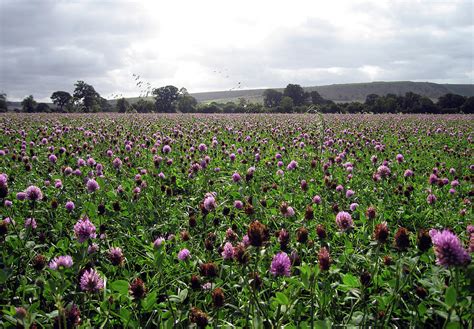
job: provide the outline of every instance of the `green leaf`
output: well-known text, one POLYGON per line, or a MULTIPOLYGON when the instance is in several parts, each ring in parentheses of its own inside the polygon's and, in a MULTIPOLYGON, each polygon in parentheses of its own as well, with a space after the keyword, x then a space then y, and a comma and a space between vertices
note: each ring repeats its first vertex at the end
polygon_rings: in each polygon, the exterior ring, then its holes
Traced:
POLYGON ((287 296, 283 293, 279 292, 277 292, 275 298, 278 303, 282 305, 287 305, 289 304, 289 300, 287 296))
POLYGON ((116 280, 110 284, 111 289, 123 295, 127 295, 128 293, 129 285, 127 281, 123 280, 116 280))
POLYGON ((421 317, 422 317, 426 314, 427 310, 427 307, 422 303, 421 302, 418 306, 418 311, 421 317))
POLYGON ((122 324, 126 325, 129 321, 131 313, 128 309, 122 307, 121 309, 120 307, 120 317, 122 321, 122 324))
POLYGON ((353 275, 349 273, 348 273, 343 276, 343 283, 348 286, 352 288, 356 288, 359 287, 360 283, 358 279, 353 275))
POLYGON ((152 309, 156 302, 157 293, 158 292, 154 291, 150 293, 144 298, 142 302, 142 306, 145 311, 149 311, 152 309))
POLYGON ((454 287, 451 286, 446 289, 445 297, 445 301, 446 305, 450 308, 456 303, 457 296, 456 291, 454 287))
POLYGON ((327 319, 325 320, 319 320, 314 323, 316 329, 327 329, 331 328, 331 324, 329 320, 327 319))
POLYGON ((183 301, 187 298, 188 292, 188 290, 186 289, 181 290, 178 294, 178 296, 181 302, 185 302, 183 301))
POLYGON ((451 322, 447 324, 446 329, 456 329, 461 328, 460 323, 456 322, 451 322))

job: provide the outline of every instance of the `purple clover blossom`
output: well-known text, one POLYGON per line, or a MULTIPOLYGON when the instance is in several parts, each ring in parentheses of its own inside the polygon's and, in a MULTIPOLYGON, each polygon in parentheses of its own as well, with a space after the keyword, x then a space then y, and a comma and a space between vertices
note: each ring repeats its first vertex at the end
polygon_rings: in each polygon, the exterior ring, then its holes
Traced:
POLYGON ((349 209, 350 207, 351 212, 354 212, 356 210, 359 205, 358 203, 351 203, 349 209))
POLYGON ((184 248, 185 249, 180 250, 177 257, 181 261, 185 261, 189 259, 191 257, 190 252, 188 249, 184 248))
POLYGON ((298 163, 294 160, 291 160, 287 167, 287 170, 294 170, 298 167, 298 163))
POLYGON ((223 250, 221 254, 224 260, 229 260, 233 259, 234 255, 234 249, 231 242, 227 242, 224 246, 223 250))
POLYGON ((291 261, 287 254, 285 252, 282 252, 278 253, 273 257, 270 269, 270 273, 274 275, 275 276, 290 276, 291 270, 291 261))
POLYGON ((437 201, 437 199, 435 195, 431 193, 427 196, 427 200, 428 204, 432 205, 433 204, 437 201))
POLYGON ((198 147, 199 151, 203 152, 207 151, 207 146, 205 144, 201 143, 198 147))
POLYGON ((54 164, 55 162, 56 164, 57 158, 54 154, 53 154, 51 154, 48 158, 49 161, 54 164))
POLYGON ((100 187, 96 180, 92 179, 89 179, 86 184, 87 189, 89 193, 92 193, 100 189, 100 187))
POLYGON ((243 202, 239 200, 235 200, 237 201, 234 201, 234 206, 235 208, 240 210, 241 209, 243 208, 243 202))
POLYGON ((49 264, 49 268, 53 270, 58 270, 62 268, 68 268, 72 267, 73 263, 72 257, 68 255, 64 256, 59 256, 54 258, 49 264))
POLYGON ((165 241, 166 240, 162 237, 159 237, 154 241, 153 246, 155 249, 159 249, 163 244, 165 241))
POLYGON ((318 205, 321 204, 322 199, 321 198, 319 195, 317 195, 313 197, 312 202, 318 205))
POLYGON ((439 231, 432 228, 429 233, 432 239, 434 252, 436 256, 436 264, 447 267, 452 266, 459 266, 468 264, 471 260, 471 258, 467 251, 464 249, 459 239, 455 234, 448 230, 439 231))
POLYGON ((171 147, 169 145, 165 145, 162 150, 164 154, 165 153, 170 153, 171 151, 171 147))
POLYGON ((26 193, 24 192, 19 192, 16 194, 16 198, 21 201, 27 200, 26 199, 26 193))
POLYGON ((350 197, 354 196, 355 192, 352 190, 350 189, 346 191, 346 198, 352 198, 350 197))
POLYGON ((215 209, 217 205, 216 206, 216 201, 214 197, 211 193, 207 193, 203 202, 203 205, 206 210, 207 211, 211 211, 215 209))
POLYGON ((242 179, 241 178, 240 174, 236 172, 236 173, 233 174, 232 177, 233 182, 238 182, 242 179))
POLYGON ((74 232, 76 237, 80 243, 82 243, 89 239, 94 238, 96 238, 96 228, 90 220, 86 217, 85 217, 81 219, 74 225, 74 232))
POLYGON ((104 282, 101 278, 98 272, 94 269, 89 269, 84 272, 81 277, 80 282, 80 286, 82 291, 91 292, 97 292, 103 289, 104 287, 104 282))
POLYGON ((385 165, 382 165, 377 168, 377 173, 380 177, 385 178, 391 175, 391 171, 389 167, 385 165))
POLYGON ((75 208, 75 206, 74 202, 70 201, 67 201, 65 205, 65 207, 68 212, 72 212, 75 208))
POLYGON ((7 175, 2 173, 1 175, 0 173, 0 188, 4 188, 8 187, 8 177, 7 175))
POLYGON ((33 218, 27 218, 25 221, 25 228, 29 228, 33 229, 33 230, 37 228, 37 224, 35 219, 33 218))
POLYGON ((345 231, 346 231, 353 227, 353 221, 351 216, 349 213, 342 211, 343 212, 339 212, 336 216, 336 223, 340 230, 345 231))
POLYGON ((26 198, 27 199, 31 201, 38 201, 43 199, 43 195, 41 190, 39 187, 35 186, 32 185, 27 188, 25 192, 26 198))

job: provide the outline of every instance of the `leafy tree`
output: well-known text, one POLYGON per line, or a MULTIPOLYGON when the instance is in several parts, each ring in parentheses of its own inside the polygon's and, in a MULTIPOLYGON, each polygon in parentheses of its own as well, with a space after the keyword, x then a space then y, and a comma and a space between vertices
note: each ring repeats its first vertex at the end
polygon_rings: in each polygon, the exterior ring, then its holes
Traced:
POLYGON ((286 97, 283 97, 280 103, 281 110, 284 112, 291 112, 293 111, 294 103, 294 99, 288 96, 284 96, 286 97))
POLYGON ((47 113, 45 112, 50 112, 50 106, 46 103, 39 103, 36 107, 36 112, 40 112, 40 113, 42 112, 47 113))
POLYGON ((379 97, 379 95, 375 94, 370 94, 366 96, 365 105, 370 106, 376 105, 375 104, 376 101, 379 97))
POLYGON ((64 91, 56 91, 50 97, 53 103, 54 104, 58 107, 61 112, 63 112, 65 107, 67 108, 71 103, 73 98, 72 97, 68 92, 64 91))
POLYGON ((192 96, 189 94, 185 88, 181 88, 178 98, 177 103, 177 109, 179 112, 186 113, 190 113, 195 112, 197 104, 197 100, 192 96))
POLYGON ((100 108, 101 98, 99 94, 95 90, 93 86, 88 84, 83 81, 77 81, 73 95, 74 99, 78 104, 82 112, 97 112, 100 108))
POLYGON ((231 102, 227 102, 223 107, 223 112, 226 113, 235 113, 237 109, 237 105, 235 103, 231 102))
POLYGON ((222 110, 217 103, 213 102, 209 104, 203 104, 198 107, 198 112, 205 113, 218 113, 222 112, 222 110))
POLYGON ((446 109, 459 108, 464 104, 465 100, 464 96, 449 93, 440 97, 438 100, 438 104, 442 109, 446 109))
POLYGON ((363 104, 359 102, 352 102, 346 105, 346 112, 351 113, 362 113, 364 110, 365 109, 363 104))
POLYGON ((266 89, 263 94, 264 98, 264 106, 268 108, 273 108, 277 107, 280 103, 280 102, 283 97, 283 93, 280 92, 274 89, 266 89))
POLYGON ((0 93, 0 112, 7 112, 8 108, 6 98, 6 94, 2 93, 0 93))
POLYGON ((464 103, 461 107, 461 110, 465 113, 471 114, 474 113, 474 96, 470 96, 472 97, 467 98, 464 103))
POLYGON ((37 103, 32 95, 31 95, 27 97, 23 99, 23 100, 21 103, 23 112, 25 112, 30 113, 35 112, 37 104, 37 103))
POLYGON ((130 105, 126 99, 124 98, 119 98, 116 104, 116 111, 120 113, 126 113, 130 109, 130 105))
POLYGON ((179 96, 179 91, 177 87, 170 85, 162 87, 153 89, 152 93, 155 97, 155 107, 158 112, 163 112, 168 113, 176 111, 176 102, 179 96))
POLYGON ((153 102, 140 98, 138 101, 131 106, 133 110, 139 113, 150 113, 154 111, 155 110, 155 106, 153 102))
POLYGON ((283 95, 292 99, 295 106, 299 106, 304 104, 309 95, 308 94, 304 92, 304 90, 300 85, 296 84, 288 84, 284 90, 283 95))
POLYGON ((311 101, 313 105, 322 105, 327 103, 327 100, 322 97, 316 90, 310 92, 311 101))
POLYGON ((113 107, 112 106, 107 99, 104 98, 99 96, 98 102, 99 108, 100 111, 105 112, 111 112, 113 111, 113 107))
POLYGON ((417 109, 419 109, 419 113, 439 113, 439 109, 437 105, 429 98, 425 96, 422 96, 419 100, 418 104, 417 105, 417 109))

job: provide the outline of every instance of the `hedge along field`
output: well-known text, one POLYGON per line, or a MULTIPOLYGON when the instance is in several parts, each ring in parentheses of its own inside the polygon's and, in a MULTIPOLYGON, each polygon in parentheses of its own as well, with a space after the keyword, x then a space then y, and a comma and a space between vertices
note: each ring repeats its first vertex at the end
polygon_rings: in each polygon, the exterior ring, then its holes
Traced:
POLYGON ((474 266, 471 261, 474 244, 472 196, 474 191, 473 130, 474 116, 382 115, 125 115, 110 114, 42 115, 1 115, 0 120, 0 247, 0 327, 81 327, 246 327, 325 328, 333 326, 412 327, 473 327, 474 266))

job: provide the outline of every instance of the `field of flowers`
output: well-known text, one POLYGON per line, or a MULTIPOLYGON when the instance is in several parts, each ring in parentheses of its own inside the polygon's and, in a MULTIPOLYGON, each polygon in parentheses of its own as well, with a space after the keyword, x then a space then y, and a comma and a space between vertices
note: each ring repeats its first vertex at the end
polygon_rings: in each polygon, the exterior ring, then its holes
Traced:
POLYGON ((474 250, 473 199, 474 191, 474 116, 382 115, 134 115, 101 114, 51 115, 0 115, 0 327, 58 328, 167 327, 327 328, 337 326, 465 328, 473 326, 474 266, 470 259, 474 250))

